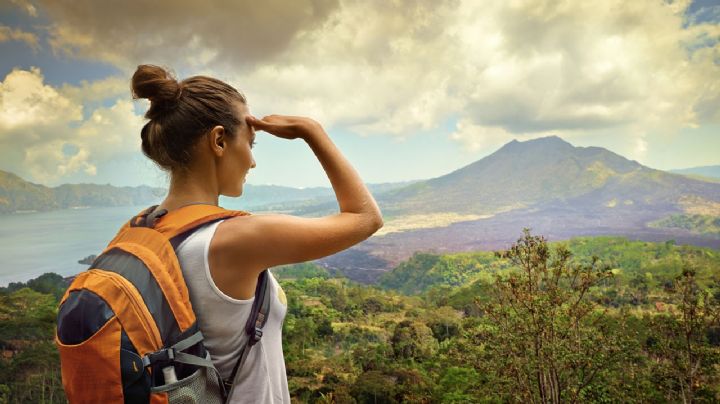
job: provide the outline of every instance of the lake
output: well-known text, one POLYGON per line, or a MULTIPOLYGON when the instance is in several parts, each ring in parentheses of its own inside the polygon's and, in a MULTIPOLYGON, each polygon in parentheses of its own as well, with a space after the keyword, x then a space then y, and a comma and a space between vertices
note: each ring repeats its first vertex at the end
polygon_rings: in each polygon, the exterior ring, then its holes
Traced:
POLYGON ((122 207, 104 207, 77 209, 66 209, 47 212, 19 213, 8 215, 0 215, 0 286, 7 286, 9 282, 26 281, 47 272, 54 272, 64 276, 72 275, 85 270, 88 266, 76 262, 91 254, 99 254, 114 236, 119 228, 131 217, 148 206, 124 206, 122 207))

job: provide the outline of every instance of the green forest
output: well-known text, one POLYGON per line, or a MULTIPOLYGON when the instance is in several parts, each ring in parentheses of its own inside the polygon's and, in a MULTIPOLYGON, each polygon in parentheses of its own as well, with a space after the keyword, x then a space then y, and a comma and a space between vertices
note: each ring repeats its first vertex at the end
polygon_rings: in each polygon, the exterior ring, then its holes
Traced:
MULTIPOLYGON (((720 252, 712 249, 664 243, 639 242, 617 237, 578 238, 552 243, 526 230, 508 250, 440 255, 418 253, 383 276, 377 286, 360 285, 310 263, 273 268, 289 300, 283 331, 284 350, 292 401, 316 403, 472 403, 529 402, 535 403, 586 402, 720 402, 720 252)), ((52 340, 58 301, 67 285, 60 275, 46 274, 36 279, 0 288, 0 402, 64 402, 58 355, 52 340)))

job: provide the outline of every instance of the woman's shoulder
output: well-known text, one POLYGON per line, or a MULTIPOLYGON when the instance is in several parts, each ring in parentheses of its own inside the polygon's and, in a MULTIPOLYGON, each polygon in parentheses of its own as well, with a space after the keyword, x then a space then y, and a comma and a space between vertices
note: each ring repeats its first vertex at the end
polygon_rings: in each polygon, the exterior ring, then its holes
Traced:
POLYGON ((254 294, 258 275, 266 268, 253 259, 252 255, 248 254, 247 244, 252 240, 252 235, 246 233, 241 235, 232 233, 232 229, 225 225, 230 222, 244 217, 234 217, 217 223, 207 248, 207 260, 208 270, 214 282, 223 293, 235 299, 244 300, 251 298, 254 294))

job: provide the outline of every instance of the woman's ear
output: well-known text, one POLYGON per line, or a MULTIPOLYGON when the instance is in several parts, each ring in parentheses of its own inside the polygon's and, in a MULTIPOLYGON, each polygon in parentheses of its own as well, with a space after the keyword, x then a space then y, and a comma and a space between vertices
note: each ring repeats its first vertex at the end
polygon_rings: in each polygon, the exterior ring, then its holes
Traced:
POLYGON ((214 126, 208 134, 208 140, 210 144, 210 147, 213 153, 214 154, 219 157, 223 155, 225 147, 227 146, 227 140, 225 131, 223 126, 214 126))

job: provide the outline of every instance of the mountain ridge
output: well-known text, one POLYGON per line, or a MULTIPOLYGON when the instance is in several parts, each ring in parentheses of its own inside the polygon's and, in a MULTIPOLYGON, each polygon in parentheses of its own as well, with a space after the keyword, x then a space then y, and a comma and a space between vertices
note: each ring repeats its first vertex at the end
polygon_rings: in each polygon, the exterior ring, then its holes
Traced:
POLYGON ((49 187, 27 181, 15 174, 7 171, 0 170, 0 214, 6 214, 25 211, 45 211, 75 207, 102 206, 140 205, 154 202, 163 189, 146 186, 130 187, 117 187, 107 184, 64 184, 54 187, 49 187))
POLYGON ((710 179, 716 181, 720 181, 720 165, 711 165, 709 166, 702 166, 685 168, 681 169, 677 169, 669 170, 669 172, 685 175, 693 177, 700 177, 700 179, 710 179))
POLYGON ((600 187, 611 177, 640 170, 651 170, 636 162, 601 147, 576 147, 556 136, 552 136, 521 142, 514 140, 504 145, 491 155, 453 171, 445 175, 416 183, 379 196, 388 214, 394 216, 406 214, 410 211, 418 213, 456 212, 466 214, 495 214, 506 210, 510 207, 520 208, 554 199, 574 197, 600 187))
POLYGON ((379 275, 418 251, 445 253, 503 248, 514 241, 523 228, 530 228, 555 240, 579 236, 614 235, 649 241, 675 240, 681 243, 720 248, 720 234, 707 234, 692 228, 670 227, 674 224, 706 223, 720 216, 720 184, 654 169, 600 147, 576 147, 558 137, 549 137, 522 142, 515 140, 505 144, 492 154, 445 175, 423 181, 375 196, 385 217, 385 227, 398 229, 369 239, 347 252, 341 252, 320 262, 328 268, 342 270, 349 278, 372 283, 379 275), (387 261, 385 265, 367 265, 377 258, 387 261), (413 228, 407 223, 422 223, 413 228), (424 224, 418 217, 427 217, 424 224))
MULTIPOLYGON (((83 183, 66 184, 50 187, 28 181, 11 172, 0 170, 0 214, 29 211, 45 211, 75 207, 115 206, 130 205, 146 205, 159 203, 163 196, 167 193, 167 189, 145 185, 133 186, 116 186, 109 184, 83 183)), ((329 203, 336 207, 335 193, 331 187, 318 187, 298 188, 275 185, 260 185, 246 184, 242 198, 233 198, 221 197, 220 205, 230 209, 291 211, 301 206, 323 203, 329 203)), ((416 182, 416 180, 392 183, 367 184, 372 192, 379 193, 416 182)))

